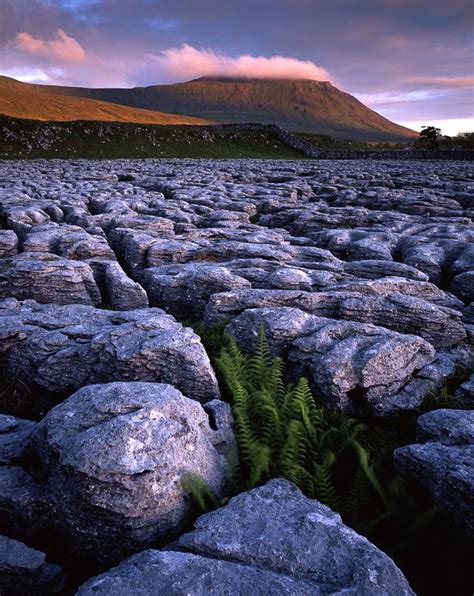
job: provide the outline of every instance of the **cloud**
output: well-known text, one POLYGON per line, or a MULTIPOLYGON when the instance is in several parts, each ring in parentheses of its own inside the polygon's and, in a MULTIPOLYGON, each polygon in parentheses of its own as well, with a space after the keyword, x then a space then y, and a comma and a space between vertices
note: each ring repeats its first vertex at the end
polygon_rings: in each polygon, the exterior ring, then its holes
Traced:
POLYGON ((427 86, 433 87, 450 88, 469 88, 474 87, 474 76, 451 77, 445 76, 440 76, 438 77, 417 77, 409 79, 409 82, 413 82, 427 86))
POLYGON ((433 96, 430 92, 423 90, 414 90, 416 91, 402 92, 404 91, 396 92, 384 92, 371 94, 359 93, 356 94, 358 99, 370 107, 379 107, 377 108, 388 106, 394 104, 401 104, 426 101, 432 98, 433 96))
POLYGON ((176 79, 188 79, 203 76, 219 76, 234 77, 296 79, 331 80, 330 74, 323 68, 308 60, 304 61, 294 58, 277 55, 271 57, 244 55, 233 57, 207 49, 199 49, 184 43, 181 47, 175 47, 163 50, 158 54, 146 54, 146 58, 159 75, 176 79))
POLYGON ((77 40, 67 35, 62 29, 58 29, 54 38, 47 40, 34 37, 26 32, 19 33, 10 41, 9 46, 16 50, 32 55, 62 62, 69 62, 74 63, 81 62, 86 59, 86 54, 84 50, 77 40))

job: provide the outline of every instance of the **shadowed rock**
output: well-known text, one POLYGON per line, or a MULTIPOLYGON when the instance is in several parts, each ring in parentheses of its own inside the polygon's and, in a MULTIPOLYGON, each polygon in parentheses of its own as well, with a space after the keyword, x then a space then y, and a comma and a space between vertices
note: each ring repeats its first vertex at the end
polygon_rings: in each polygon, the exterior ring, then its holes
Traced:
POLYGON ((343 524, 339 515, 317 501, 307 498, 291 483, 281 478, 269 482, 265 485, 233 498, 226 506, 199 518, 193 531, 181 537, 178 542, 179 546, 191 552, 215 559, 231 561, 297 578, 313 585, 316 593, 331 594, 347 591, 356 594, 368 594, 392 596, 413 594, 406 580, 393 561, 364 538, 343 524))
POLYGON ((62 571, 59 566, 46 562, 46 555, 42 552, 28 547, 23 543, 0 535, 0 588, 4 594, 29 594, 33 590, 36 594, 39 590, 42 593, 57 592, 63 583, 62 571))
POLYGON ((95 282, 92 269, 87 263, 64 259, 51 254, 37 253, 22 253, 22 254, 0 260, 0 299, 11 297, 21 300, 32 299, 42 303, 73 304, 75 303, 96 306, 101 303, 100 292, 95 282))
POLYGON ((279 594, 291 596, 316 595, 320 593, 317 587, 306 581, 249 566, 188 553, 147 550, 124 561, 120 565, 85 583, 77 592, 77 596, 87 596, 92 594, 125 596, 134 593, 150 596, 167 596, 171 594, 190 594, 202 596, 240 593, 249 595, 264 594, 279 594))
POLYGON ((423 415, 417 421, 417 436, 419 443, 405 446, 395 450, 394 459, 397 467, 403 474, 415 479, 426 487, 432 495, 435 502, 448 511, 456 522, 474 537, 474 410, 457 410, 439 409, 423 415))

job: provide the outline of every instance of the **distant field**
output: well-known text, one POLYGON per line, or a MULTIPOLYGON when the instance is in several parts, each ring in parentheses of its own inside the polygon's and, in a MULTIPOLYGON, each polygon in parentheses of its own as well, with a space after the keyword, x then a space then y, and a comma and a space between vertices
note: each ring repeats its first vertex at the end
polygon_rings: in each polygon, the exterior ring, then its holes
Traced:
POLYGON ((294 131, 296 132, 292 133, 297 135, 318 147, 318 148, 340 150, 365 151, 372 150, 395 149, 401 149, 412 145, 414 141, 400 142, 360 141, 347 139, 337 138, 331 136, 312 133, 294 131))
POLYGON ((305 157, 302 153, 286 145, 270 133, 217 131, 188 126, 139 125, 130 123, 82 121, 68 122, 46 122, 8 118, 0 116, 0 158, 76 158, 97 159, 162 157, 167 158, 250 158, 301 159, 305 157))

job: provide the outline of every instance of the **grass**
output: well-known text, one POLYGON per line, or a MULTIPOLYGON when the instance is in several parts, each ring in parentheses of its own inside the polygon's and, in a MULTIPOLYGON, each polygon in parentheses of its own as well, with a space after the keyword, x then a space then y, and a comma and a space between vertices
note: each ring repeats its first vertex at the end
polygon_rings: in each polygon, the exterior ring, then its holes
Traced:
POLYGON ((9 130, 9 134, 3 134, 0 138, 0 158, 24 158, 35 159, 40 158, 87 159, 144 158, 222 158, 304 159, 305 155, 283 143, 270 133, 215 131, 211 131, 192 126, 177 126, 139 125, 131 123, 83 121, 65 122, 46 122, 8 118, 0 116, 0 129, 9 130))
POLYGON ((347 151, 377 151, 387 149, 392 150, 403 149, 412 146, 414 142, 410 141, 404 143, 396 142, 364 141, 353 140, 333 137, 325 135, 303 132, 294 132, 296 134, 312 144, 317 148, 347 151))

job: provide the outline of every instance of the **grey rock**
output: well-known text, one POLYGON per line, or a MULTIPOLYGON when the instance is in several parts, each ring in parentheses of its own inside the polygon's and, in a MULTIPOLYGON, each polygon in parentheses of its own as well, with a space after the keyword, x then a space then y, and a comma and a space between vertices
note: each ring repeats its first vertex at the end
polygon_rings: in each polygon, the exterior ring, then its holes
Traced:
POLYGON ((63 583, 62 571, 60 566, 46 562, 46 555, 42 552, 29 547, 22 543, 4 536, 0 536, 0 589, 6 594, 11 593, 52 592, 57 592, 63 583))
POLYGON ((435 305, 429 302, 410 296, 395 293, 386 297, 376 296, 353 296, 343 300, 337 313, 339 317, 351 321, 358 321, 383 326, 404 333, 414 333, 421 336, 436 347, 447 347, 456 345, 466 339, 466 333, 462 320, 462 315, 459 311, 435 305))
POLYGON ((451 284, 451 288, 454 294, 458 296, 467 303, 474 301, 474 268, 473 270, 464 272, 457 275, 453 278, 451 284))
POLYGON ((128 310, 139 309, 148 307, 148 298, 144 289, 139 283, 135 282, 127 276, 121 267, 116 263, 111 263, 106 266, 105 271, 104 282, 107 295, 110 301, 111 306, 116 310, 128 310))
POLYGON ((374 260, 368 259, 360 261, 350 261, 344 264, 344 271, 357 277, 365 279, 376 279, 387 276, 403 277, 409 279, 423 281, 427 281, 428 277, 425 273, 415 268, 405 264, 391 261, 381 260, 374 260))
POLYGON ((450 410, 444 409, 430 412, 420 417, 417 423, 418 443, 396 449, 394 453, 395 464, 403 474, 418 481, 428 489, 436 502, 448 512, 456 523, 466 530, 470 535, 474 536, 474 410, 450 410))
POLYGON ((474 372, 468 380, 461 384, 456 391, 454 396, 456 400, 456 403, 460 405, 460 407, 465 406, 469 407, 474 410, 474 372))
MULTIPOLYGON (((375 416, 390 416, 396 408, 387 406, 391 400, 419 370, 432 361, 435 351, 429 343, 419 337, 411 335, 404 335, 371 325, 346 321, 334 321, 321 319, 320 328, 313 333, 295 340, 289 353, 289 359, 295 363, 299 374, 309 374, 317 394, 325 405, 350 413, 367 414, 375 416)), ((410 404, 414 410, 417 405, 410 404)))
POLYGON ((10 230, 0 230, 0 258, 10 256, 18 253, 18 238, 14 231, 10 230))
POLYGON ((419 417, 417 423, 417 439, 421 442, 436 441, 448 446, 453 445, 474 444, 474 410, 459 410, 439 409, 428 413, 419 417))
POLYGON ((34 422, 17 418, 9 415, 0 414, 0 465, 10 464, 14 460, 22 455, 28 444, 28 440, 36 425, 34 422))
POLYGON ((86 553, 99 560, 111 560, 174 534, 188 518, 191 506, 183 481, 194 475, 201 477, 216 495, 220 494, 224 480, 224 471, 216 446, 225 439, 210 428, 208 416, 199 403, 184 396, 170 385, 151 383, 130 382, 93 385, 81 389, 49 412, 37 426, 31 438, 32 447, 41 462, 42 478, 38 487, 47 498, 46 514, 40 514, 33 524, 40 528, 45 524, 67 538, 71 549, 86 553))
MULTIPOLYGON (((272 307, 294 307, 319 316, 373 324, 404 333, 416 333, 437 347, 447 347, 455 345, 466 339, 466 333, 461 311, 443 307, 407 294, 395 292, 398 287, 407 292, 414 292, 414 288, 407 287, 399 281, 384 280, 375 282, 347 282, 328 288, 328 291, 314 292, 266 290, 239 290, 232 292, 219 293, 211 297, 205 311, 205 319, 208 325, 234 317, 249 308, 272 307)), ((453 298, 454 302, 447 296, 438 295, 429 289, 424 293, 459 307, 457 299, 453 298)))
POLYGON ((7 301, 8 308, 0 308, 0 358, 7 373, 52 392, 70 392, 82 386, 94 383, 104 383, 114 380, 163 382, 172 384, 186 395, 201 401, 208 401, 219 396, 216 378, 199 337, 159 309, 151 309, 112 312, 79 305, 58 306, 54 305, 42 305, 31 301, 13 303, 7 301))
POLYGON ((85 596, 96 594, 124 596, 132 594, 142 594, 146 596, 162 596, 186 594, 200 596, 230 594, 263 595, 272 594, 303 595, 319 595, 319 591, 315 586, 303 580, 229 561, 218 560, 190 553, 147 550, 124 561, 119 566, 108 571, 101 575, 86 582, 77 592, 77 596, 85 596))
POLYGON ((178 544, 187 550, 207 557, 235 562, 293 577, 313 585, 316 593, 331 594, 337 593, 386 595, 413 594, 406 580, 393 561, 365 539, 343 524, 339 515, 317 501, 307 498, 291 483, 281 478, 235 497, 224 507, 200 517, 196 522, 194 531, 180 537, 178 544))
POLYGON ((366 295, 371 295, 389 297, 393 294, 401 294, 407 296, 412 296, 437 305, 460 310, 464 309, 464 304, 454 296, 443 291, 433 284, 423 280, 412 280, 404 277, 390 276, 378 276, 378 279, 368 280, 349 280, 343 281, 335 285, 331 285, 328 290, 332 291, 351 292, 355 292, 366 295))
MULTIPOLYGON (((460 348, 455 350, 445 351, 438 351, 432 361, 420 369, 416 376, 406 384, 403 388, 393 395, 387 397, 383 402, 378 404, 379 415, 401 413, 405 411, 413 411, 420 407, 425 399, 437 394, 443 389, 447 380, 453 377, 461 370, 465 370, 472 366, 474 355, 469 348, 460 348)), ((461 407, 465 404, 469 405, 469 400, 456 396, 452 406, 461 407)))
POLYGON ((147 291, 151 304, 162 308, 175 316, 185 319, 194 319, 202 316, 207 302, 212 294, 237 288, 250 287, 250 283, 245 279, 233 274, 225 267, 209 264, 190 263, 177 265, 166 265, 145 270, 141 278, 143 284, 147 291))
POLYGON ((95 306, 99 305, 101 301, 100 293, 95 281, 92 270, 88 264, 78 261, 67 260, 51 254, 29 253, 22 254, 5 258, 0 260, 0 298, 14 297, 20 300, 33 299, 43 303, 71 304, 76 303, 95 306))
POLYGON ((157 240, 160 234, 155 232, 143 232, 139 230, 126 228, 114 228, 108 235, 108 240, 121 264, 123 264, 127 272, 134 277, 138 276, 143 268, 148 267, 147 256, 150 249, 157 240))
POLYGON ((247 351, 255 351, 259 336, 262 330, 268 343, 271 353, 275 355, 283 355, 292 344, 294 339, 311 333, 321 325, 320 319, 299 309, 286 307, 278 308, 262 308, 248 309, 234 319, 225 327, 225 332, 234 336, 241 347, 247 351))
POLYGON ((38 226, 27 236, 23 245, 24 252, 39 252, 52 253, 65 258, 73 260, 102 259, 111 260, 115 260, 115 254, 108 244, 106 239, 103 235, 91 234, 79 226, 60 224, 50 222, 45 224, 38 226))

